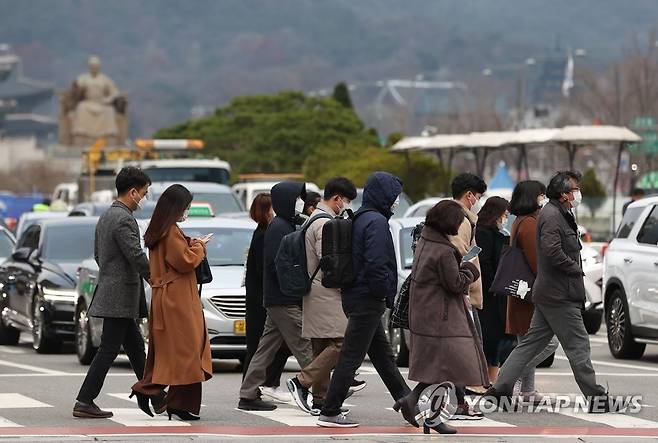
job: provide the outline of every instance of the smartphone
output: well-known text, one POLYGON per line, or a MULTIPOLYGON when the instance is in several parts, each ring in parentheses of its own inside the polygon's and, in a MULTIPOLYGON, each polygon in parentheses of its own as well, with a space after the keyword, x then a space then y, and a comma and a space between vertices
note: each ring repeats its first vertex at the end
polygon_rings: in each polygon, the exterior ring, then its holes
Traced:
POLYGON ((462 260, 463 262, 470 261, 477 257, 482 250, 482 248, 481 248, 476 245, 473 245, 470 250, 464 255, 462 260))
POLYGON ((210 233, 202 237, 200 238, 202 239, 208 239, 208 240, 212 238, 214 235, 214 233, 210 233))

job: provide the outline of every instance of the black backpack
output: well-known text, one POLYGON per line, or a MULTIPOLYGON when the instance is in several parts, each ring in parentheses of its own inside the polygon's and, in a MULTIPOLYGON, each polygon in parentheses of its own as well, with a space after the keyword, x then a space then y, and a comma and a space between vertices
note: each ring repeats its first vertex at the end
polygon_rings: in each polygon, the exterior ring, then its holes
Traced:
POLYGON ((353 267, 352 250, 352 235, 353 221, 360 215, 366 212, 375 211, 372 209, 366 209, 354 215, 349 212, 348 218, 340 217, 336 217, 324 224, 322 234, 322 257, 320 262, 320 266, 323 272, 322 285, 327 288, 344 288, 352 286, 356 279, 353 267))
POLYGON ((305 223, 300 229, 285 236, 282 240, 275 258, 275 266, 280 289, 283 294, 290 297, 301 298, 310 292, 311 284, 321 267, 319 265, 309 279, 307 264, 305 235, 308 228, 313 222, 321 218, 325 218, 334 219, 331 215, 322 213, 310 218, 305 223))

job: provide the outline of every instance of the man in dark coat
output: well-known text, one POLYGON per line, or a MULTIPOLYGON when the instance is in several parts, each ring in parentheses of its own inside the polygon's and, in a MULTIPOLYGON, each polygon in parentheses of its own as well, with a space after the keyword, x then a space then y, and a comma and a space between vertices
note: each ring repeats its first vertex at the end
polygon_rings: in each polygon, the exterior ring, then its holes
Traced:
POLYGON ((143 171, 134 167, 125 167, 118 173, 116 180, 118 198, 100 218, 96 228, 94 256, 99 268, 98 282, 89 310, 89 316, 104 318, 100 347, 90 366, 74 407, 73 416, 80 418, 108 418, 112 416, 112 412, 101 410, 94 402, 101 390, 108 371, 123 346, 138 380, 142 378, 145 364, 144 342, 137 323, 138 319, 147 316, 146 302, 144 294, 143 279, 148 280, 150 275, 148 258, 141 246, 139 229, 132 212, 143 206, 151 181, 143 171))
POLYGON ((583 323, 582 312, 585 300, 584 276, 580 255, 581 246, 578 234, 578 227, 571 210, 581 202, 582 198, 579 187, 580 173, 566 171, 557 173, 551 180, 546 193, 550 201, 540 212, 537 227, 537 275, 532 290, 535 309, 528 333, 510 355, 501 369, 497 381, 484 395, 495 397, 511 394, 515 383, 525 370, 529 362, 545 349, 555 334, 565 352, 581 392, 590 399, 590 412, 607 412, 609 407, 606 389, 597 383, 594 369, 592 365, 589 337, 583 323))
MULTIPOLYGON (((397 291, 397 269, 395 253, 388 222, 396 207, 402 190, 402 183, 397 177, 385 172, 376 172, 370 176, 364 190, 362 206, 355 215, 352 230, 352 255, 356 281, 351 287, 342 289, 343 308, 348 318, 343 345, 318 422, 319 427, 355 427, 359 424, 350 420, 340 410, 356 371, 363 362, 367 353, 391 395, 396 401, 396 410, 401 409, 397 401, 406 396, 410 390, 395 363, 390 344, 386 337, 381 318, 387 306, 392 307, 394 297, 397 291)), ((405 418, 417 427, 412 408, 407 408, 406 403, 402 406, 405 418)))
POLYGON ((258 348, 250 363, 241 386, 238 408, 244 410, 275 410, 277 405, 261 400, 260 388, 266 380, 267 369, 274 360, 284 341, 305 372, 312 359, 312 350, 310 340, 302 337, 302 302, 299 298, 286 295, 281 291, 276 271, 275 260, 280 244, 285 236, 295 231, 296 222, 303 208, 306 192, 304 183, 292 182, 280 182, 271 189, 272 205, 276 215, 266 230, 264 242, 263 303, 267 313, 264 331, 260 339, 258 348))

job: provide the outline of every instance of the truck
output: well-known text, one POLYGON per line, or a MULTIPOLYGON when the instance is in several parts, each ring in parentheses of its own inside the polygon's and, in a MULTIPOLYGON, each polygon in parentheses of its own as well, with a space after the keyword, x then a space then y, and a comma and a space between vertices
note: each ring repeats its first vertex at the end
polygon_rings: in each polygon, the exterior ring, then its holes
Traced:
POLYGON ((187 181, 210 182, 226 185, 230 183, 231 168, 229 163, 218 158, 205 158, 201 152, 204 147, 203 140, 155 139, 137 139, 131 147, 106 147, 103 140, 98 141, 83 153, 83 158, 81 172, 77 180, 77 203, 89 201, 100 193, 115 192, 115 176, 123 166, 136 166, 142 168, 151 178, 153 182, 169 181, 174 182, 187 181))

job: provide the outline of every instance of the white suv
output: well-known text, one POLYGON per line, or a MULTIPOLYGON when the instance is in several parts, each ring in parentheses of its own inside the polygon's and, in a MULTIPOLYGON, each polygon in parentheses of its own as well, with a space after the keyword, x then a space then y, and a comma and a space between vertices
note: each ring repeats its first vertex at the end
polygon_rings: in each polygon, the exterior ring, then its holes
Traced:
POLYGON ((604 258, 604 267, 603 286, 605 317, 609 348, 614 358, 641 358, 647 344, 658 344, 658 196, 641 200, 629 205, 618 231, 607 249, 604 258))

